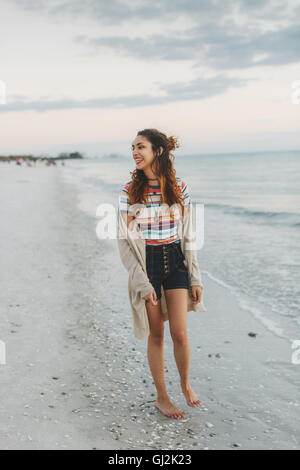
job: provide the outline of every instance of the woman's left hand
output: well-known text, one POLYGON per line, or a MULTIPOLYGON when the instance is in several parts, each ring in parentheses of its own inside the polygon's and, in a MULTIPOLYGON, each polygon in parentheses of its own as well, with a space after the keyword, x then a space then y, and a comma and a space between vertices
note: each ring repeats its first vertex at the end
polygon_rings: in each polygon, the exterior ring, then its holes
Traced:
POLYGON ((202 298, 203 286, 199 286, 195 285, 196 286, 191 286, 191 296, 193 304, 196 304, 200 302, 202 298))

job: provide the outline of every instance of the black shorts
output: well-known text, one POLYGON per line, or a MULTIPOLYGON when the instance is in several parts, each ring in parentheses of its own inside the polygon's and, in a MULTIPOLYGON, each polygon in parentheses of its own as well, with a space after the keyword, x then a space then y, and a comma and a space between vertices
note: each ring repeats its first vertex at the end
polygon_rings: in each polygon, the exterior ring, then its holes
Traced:
POLYGON ((157 300, 161 298, 161 285, 163 285, 164 290, 182 288, 189 289, 189 281, 187 269, 183 261, 185 258, 181 248, 181 244, 177 242, 171 242, 173 243, 158 245, 146 245, 146 265, 148 277, 156 292, 157 300))

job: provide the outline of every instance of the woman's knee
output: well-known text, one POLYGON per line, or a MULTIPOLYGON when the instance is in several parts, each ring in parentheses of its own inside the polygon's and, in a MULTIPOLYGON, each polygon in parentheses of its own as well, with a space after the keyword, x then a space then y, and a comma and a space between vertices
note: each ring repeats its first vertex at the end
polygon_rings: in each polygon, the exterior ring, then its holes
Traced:
POLYGON ((187 333, 186 330, 178 329, 174 330, 170 330, 170 332, 173 342, 179 344, 186 344, 188 341, 187 333))
POLYGON ((160 326, 162 327, 157 328, 154 330, 150 330, 150 332, 149 339, 154 342, 158 344, 159 344, 163 343, 164 339, 164 325, 160 326))

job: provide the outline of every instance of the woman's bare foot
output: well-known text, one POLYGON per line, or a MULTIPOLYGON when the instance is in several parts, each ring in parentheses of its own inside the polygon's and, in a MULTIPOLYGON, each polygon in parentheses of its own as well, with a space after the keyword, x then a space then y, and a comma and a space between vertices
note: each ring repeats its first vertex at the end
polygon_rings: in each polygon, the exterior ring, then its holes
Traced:
POLYGON ((155 407, 164 415, 171 418, 185 418, 184 412, 183 412, 173 405, 169 398, 167 397, 165 398, 161 398, 156 400, 155 407))
POLYGON ((192 407, 196 407, 201 406, 202 402, 199 400, 197 396, 193 390, 190 385, 184 386, 181 385, 182 391, 185 396, 186 400, 188 405, 192 407))

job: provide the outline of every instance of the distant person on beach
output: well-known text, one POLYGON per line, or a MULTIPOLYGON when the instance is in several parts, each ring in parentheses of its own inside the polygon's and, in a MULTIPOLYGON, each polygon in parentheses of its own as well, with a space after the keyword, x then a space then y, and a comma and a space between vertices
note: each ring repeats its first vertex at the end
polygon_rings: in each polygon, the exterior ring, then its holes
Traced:
POLYGON ((181 389, 189 406, 197 407, 202 404, 190 385, 188 376, 190 359, 190 349, 187 333, 187 312, 191 310, 202 312, 206 310, 202 302, 203 286, 195 249, 187 248, 187 241, 191 233, 192 206, 187 184, 176 174, 173 164, 174 157, 170 152, 179 146, 176 138, 172 136, 168 137, 157 129, 145 129, 138 132, 132 144, 132 155, 137 169, 131 172, 131 180, 126 183, 120 192, 118 214, 118 245, 122 262, 129 273, 128 285, 130 302, 133 314, 135 336, 140 339, 148 338, 148 357, 149 365, 157 393, 156 408, 163 414, 171 418, 184 418, 185 414, 172 403, 167 393, 164 375, 164 321, 169 320, 170 333, 174 344, 174 354, 180 377, 181 389), (182 238, 179 232, 179 226, 182 227, 182 238), (134 236, 134 229, 138 237, 134 236))

